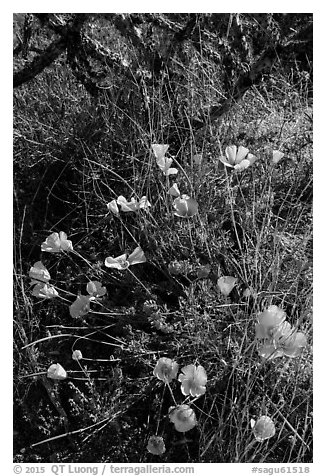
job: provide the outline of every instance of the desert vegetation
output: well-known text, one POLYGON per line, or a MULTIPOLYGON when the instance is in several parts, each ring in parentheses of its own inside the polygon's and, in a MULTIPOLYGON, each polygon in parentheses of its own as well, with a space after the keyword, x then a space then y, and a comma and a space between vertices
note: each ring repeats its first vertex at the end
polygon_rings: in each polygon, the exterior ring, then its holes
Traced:
POLYGON ((14 400, 14 462, 242 463, 247 462, 312 463, 312 14, 14 14, 14 400))

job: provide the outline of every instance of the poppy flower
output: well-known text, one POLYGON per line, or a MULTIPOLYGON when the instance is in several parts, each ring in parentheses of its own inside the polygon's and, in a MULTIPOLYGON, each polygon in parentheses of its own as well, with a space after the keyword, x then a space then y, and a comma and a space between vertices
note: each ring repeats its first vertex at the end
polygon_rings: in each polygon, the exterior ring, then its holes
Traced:
POLYGON ((170 421, 174 424, 176 431, 181 432, 187 432, 193 428, 197 425, 197 421, 195 413, 193 409, 188 405, 185 404, 172 407, 169 408, 169 417, 170 421))
POLYGON ((66 233, 61 231, 59 234, 55 232, 48 236, 46 240, 41 245, 41 250, 44 251, 54 253, 65 251, 71 251, 73 250, 73 246, 71 240, 67 240, 67 236, 66 233))
POLYGON ((207 376, 205 371, 202 366, 196 366, 191 364, 186 366, 181 369, 181 372, 178 378, 178 381, 181 382, 181 390, 184 396, 190 395, 194 397, 198 397, 204 394, 206 390, 207 376))
POLYGON ((258 321, 255 327, 256 335, 256 339, 268 339, 272 338, 281 324, 283 324, 286 318, 286 315, 284 311, 275 305, 271 305, 264 311, 258 315, 258 321))
POLYGON ((89 281, 86 288, 88 293, 93 297, 101 297, 105 295, 107 291, 106 289, 107 288, 102 286, 101 282, 97 281, 89 281))
POLYGON ((282 348, 285 356, 292 358, 294 358, 300 356, 304 347, 306 347, 307 343, 307 339, 305 335, 301 332, 294 332, 289 336, 282 340, 282 348))
POLYGON ((62 367, 59 363, 50 365, 47 371, 47 377, 54 380, 63 380, 67 378, 67 373, 63 367, 62 367))
POLYGON ((78 295, 76 300, 73 302, 69 308, 70 313, 71 317, 76 318, 81 317, 87 314, 90 310, 90 306, 91 296, 78 295))
POLYGON ((257 159, 258 158, 254 155, 250 153, 249 153, 246 158, 239 163, 234 166, 234 168, 236 171, 240 171, 244 170, 253 164, 257 159))
POLYGON ((57 297, 59 295, 55 288, 52 286, 46 283, 39 283, 34 286, 32 291, 32 295, 39 298, 50 299, 57 297))
POLYGON ((168 194, 175 197, 179 197, 180 195, 180 193, 177 183, 174 183, 170 188, 168 191, 168 194))
POLYGON ((282 357, 284 356, 284 353, 281 347, 277 347, 274 342, 270 341, 263 344, 258 348, 258 352, 259 356, 263 359, 269 359, 271 360, 275 358, 282 357))
POLYGON ((121 211, 124 212, 134 212, 140 209, 146 209, 150 207, 151 206, 146 196, 144 196, 138 201, 134 198, 133 198, 128 202, 125 197, 121 196, 120 195, 116 201, 116 203, 121 206, 121 211))
POLYGON ((153 375, 164 382, 167 383, 171 382, 172 380, 176 378, 178 372, 179 366, 176 362, 169 358, 163 357, 157 361, 157 362, 155 367, 153 371, 153 375))
POLYGON ((120 270, 126 269, 129 267, 129 263, 127 260, 127 254, 123 254, 115 258, 111 257, 107 257, 105 260, 105 266, 109 268, 114 268, 120 270))
POLYGON ((119 214, 119 210, 117 202, 118 201, 114 199, 107 204, 107 208, 115 215, 118 216, 119 214))
POLYGON ((112 268, 120 270, 127 269, 129 266, 146 262, 146 258, 144 253, 141 247, 137 247, 129 256, 127 260, 127 254, 120 255, 116 258, 110 257, 105 258, 105 267, 112 268))
POLYGON ((139 205, 139 209, 142 209, 147 210, 150 206, 151 208, 151 205, 148 200, 146 196, 143 196, 139 201, 138 207, 139 205))
POLYGON ((185 218, 189 218, 194 216, 198 211, 198 204, 196 200, 192 198, 191 198, 187 195, 182 195, 181 197, 177 197, 173 202, 173 207, 177 211, 173 214, 179 217, 185 218))
POLYGON ((218 279, 217 284, 219 288, 221 293, 225 296, 228 296, 231 292, 232 290, 235 286, 237 282, 237 278, 236 277, 228 276, 223 276, 218 279))
POLYGON ((122 213, 123 212, 133 212, 137 210, 138 208, 138 204, 135 198, 130 198, 132 199, 128 202, 126 198, 122 196, 119 196, 117 200, 117 204, 120 205, 122 213))
POLYGON ((72 359, 76 361, 81 360, 83 358, 82 354, 80 350, 74 350, 72 354, 72 359))
POLYGON ((164 441, 162 437, 158 436, 151 436, 148 441, 147 450, 151 453, 155 455, 159 455, 163 454, 166 450, 164 441))
POLYGON ((29 272, 29 276, 32 280, 31 285, 35 284, 39 284, 41 282, 46 283, 51 279, 50 276, 49 272, 40 260, 39 262, 34 263, 29 272))
POLYGON ((277 150, 273 150, 272 155, 271 163, 276 164, 280 162, 284 156, 285 154, 277 150))
POLYGON ((287 338, 293 333, 293 329, 288 321, 284 321, 273 330, 272 335, 273 340, 276 342, 282 339, 282 340, 287 338))
POLYGON ((307 344, 307 338, 303 333, 294 331, 293 330, 288 322, 286 322, 281 325, 273 335, 273 339, 271 339, 259 347, 258 352, 260 356, 264 359, 274 359, 274 358, 286 356, 291 358, 295 358, 301 355, 303 349, 307 344), (284 333, 284 328, 287 330, 284 333), (283 335, 282 332, 282 326, 283 328, 283 335), (284 326, 285 323, 288 326, 284 326))
POLYGON ((237 147, 234 145, 226 147, 225 151, 225 155, 218 158, 225 166, 233 168, 236 170, 240 171, 245 169, 252 165, 257 159, 257 157, 250 153, 248 149, 242 146, 237 147))
POLYGON ((165 176, 174 175, 178 173, 178 170, 175 168, 170 168, 171 165, 173 160, 172 158, 163 157, 159 159, 156 162, 158 166, 165 176))
POLYGON ((146 262, 146 258, 144 253, 141 247, 136 247, 134 251, 129 255, 128 260, 130 266, 133 265, 140 264, 146 262))
POLYGON ((270 438, 274 436, 275 434, 275 426, 273 421, 270 417, 266 416, 262 416, 255 422, 252 418, 251 423, 251 425, 253 430, 254 436, 257 441, 261 442, 270 438))
POLYGON ((152 144, 151 146, 156 159, 157 160, 159 160, 163 158, 169 147, 169 145, 165 144, 152 144))

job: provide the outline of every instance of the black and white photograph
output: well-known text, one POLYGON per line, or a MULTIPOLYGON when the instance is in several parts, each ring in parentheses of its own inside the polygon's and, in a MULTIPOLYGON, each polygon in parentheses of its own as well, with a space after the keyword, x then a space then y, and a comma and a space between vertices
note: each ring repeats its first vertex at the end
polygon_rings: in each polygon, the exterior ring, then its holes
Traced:
POLYGON ((309 473, 313 460, 313 210, 313 13, 148 13, 139 8, 140 13, 13 13, 13 454, 14 472, 54 474, 111 474, 118 463, 142 472, 176 472, 196 475, 196 464, 249 463, 246 475, 271 467, 297 469, 278 472, 309 473))

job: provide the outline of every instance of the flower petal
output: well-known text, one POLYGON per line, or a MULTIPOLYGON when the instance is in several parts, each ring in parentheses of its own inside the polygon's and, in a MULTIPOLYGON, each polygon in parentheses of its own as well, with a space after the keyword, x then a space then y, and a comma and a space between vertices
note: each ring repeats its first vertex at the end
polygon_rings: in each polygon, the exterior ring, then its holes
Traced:
POLYGON ((251 165, 249 160, 248 159, 244 159, 239 163, 237 163, 234 167, 234 169, 238 171, 242 171, 246 169, 251 165))
POLYGON ((255 327, 256 333, 256 339, 272 338, 274 333, 276 332, 278 327, 285 321, 286 315, 284 311, 280 308, 274 305, 270 305, 266 310, 259 314, 257 319, 257 323, 255 327))
POLYGON ((146 209, 150 207, 151 207, 151 205, 148 200, 146 196, 143 196, 140 200, 138 205, 139 209, 146 209))
POLYGON ((282 357, 284 354, 283 350, 281 347, 277 348, 273 343, 266 343, 258 348, 258 355, 264 359, 268 359, 272 360, 275 358, 282 357))
POLYGON ((221 292, 224 296, 228 296, 231 292, 232 290, 235 286, 237 282, 237 278, 236 277, 228 276, 223 276, 218 279, 217 284, 221 292))
POLYGON ((65 232, 61 231, 59 234, 59 237, 61 241, 63 241, 67 240, 67 234, 65 232))
POLYGON ((162 158, 163 158, 169 147, 169 145, 165 144, 152 144, 151 146, 156 159, 158 160, 162 158))
POLYGON ((146 262, 146 258, 144 253, 140 246, 138 247, 129 255, 128 260, 129 264, 132 265, 138 264, 146 262))
POLYGON ((47 377, 54 380, 63 380, 67 378, 67 373, 63 367, 62 367, 59 363, 50 365, 47 371, 47 377))
POLYGON ((246 158, 248 161, 249 159, 250 165, 250 166, 254 164, 253 163, 257 161, 258 159, 259 158, 254 155, 250 153, 249 153, 246 158))
POLYGON ((147 450, 151 453, 155 455, 159 455, 163 454, 166 450, 163 438, 159 436, 151 436, 148 441, 147 448, 147 450))
POLYGON ((173 160, 172 158, 162 157, 156 161, 157 163, 157 164, 162 171, 169 169, 170 165, 171 165, 173 160))
POLYGON ((169 168, 169 169, 165 171, 164 175, 168 176, 171 175, 176 175, 178 173, 178 169, 174 168, 169 168))
POLYGON ((59 295, 55 288, 52 286, 46 283, 39 283, 34 286, 32 293, 32 295, 39 298, 50 299, 51 299, 58 296, 59 295))
POLYGON ((222 162, 225 166, 229 167, 234 168, 234 165, 229 162, 229 159, 225 158, 227 157, 221 156, 219 158, 220 162, 222 162))
POLYGON ((81 360, 83 358, 82 353, 80 350, 74 350, 72 354, 72 359, 76 361, 81 360))
POLYGON ((289 322, 287 321, 285 321, 275 328, 275 329, 272 336, 275 342, 279 341, 281 339, 283 340, 288 338, 293 332, 293 330, 289 322))
POLYGON ((237 147, 234 145, 230 145, 232 146, 227 146, 225 150, 225 153, 228 160, 229 165, 233 166, 236 162, 237 151, 237 147))
POLYGON ((61 243, 61 249, 64 251, 72 251, 73 249, 72 241, 70 240, 62 240, 61 243))
POLYGON ((171 359, 166 357, 161 357, 157 362, 155 367, 153 371, 153 375, 157 377, 160 380, 166 383, 168 383, 172 381, 172 380, 176 378, 179 367, 179 366, 175 361, 171 359))
POLYGON ((177 197, 173 202, 173 207, 177 211, 173 214, 179 217, 185 218, 189 218, 194 216, 198 211, 198 203, 196 200, 189 197, 185 195, 180 196, 182 197, 177 197))
POLYGON ((89 281, 87 284, 86 288, 88 293, 92 296, 97 297, 101 297, 105 295, 107 291, 106 289, 107 288, 102 286, 101 282, 97 281, 89 281))
POLYGON ((127 267, 124 263, 127 263, 127 256, 128 255, 124 254, 116 258, 110 257, 108 257, 106 258, 104 263, 106 267, 110 268, 119 269, 119 270, 124 269, 127 267))
POLYGON ((253 428, 253 432, 256 440, 260 442, 261 442, 274 436, 275 434, 275 426, 273 421, 270 417, 266 416, 262 416, 256 421, 254 426, 253 428))
POLYGON ((118 216, 119 214, 119 210, 117 202, 118 201, 114 199, 107 204, 107 208, 115 215, 118 216))
POLYGON ((180 195, 180 193, 177 183, 174 183, 170 188, 168 191, 168 194, 175 197, 179 197, 180 195))
POLYGON ((169 407, 169 419, 173 424, 174 422, 175 430, 181 432, 185 432, 190 430, 196 426, 197 424, 196 416, 194 411, 189 405, 184 404, 174 407, 169 407))
POLYGON ((289 337, 285 340, 284 339, 283 348, 284 354, 288 357, 294 358, 300 356, 302 352, 304 347, 307 345, 307 340, 306 335, 300 332, 296 332, 289 337))
POLYGON ((183 395, 187 396, 191 394, 192 382, 185 377, 184 376, 181 387, 181 391, 183 395))
POLYGON ((59 235, 56 231, 46 238, 45 243, 44 241, 41 245, 41 251, 56 253, 61 251, 60 240, 59 235))
POLYGON ((69 309, 71 317, 76 318, 81 317, 87 314, 90 310, 90 304, 91 298, 90 296, 78 295, 75 301, 70 305, 69 309))
POLYGON ((283 158, 285 154, 277 150, 273 150, 272 154, 273 154, 271 162, 274 164, 276 164, 283 158))
POLYGON ((196 366, 191 364, 182 368, 178 379, 181 383, 181 391, 185 396, 190 395, 194 397, 200 396, 204 394, 206 390, 207 377, 205 369, 201 366, 196 366))
POLYGON ((242 146, 239 146, 238 149, 235 159, 235 164, 238 164, 243 161, 249 152, 249 149, 246 148, 242 146))
POLYGON ((116 199, 117 204, 122 205, 122 204, 126 204, 127 202, 126 198, 124 196, 120 195, 119 197, 118 195, 117 201, 116 199))
POLYGON ((38 261, 31 267, 29 273, 29 277, 32 279, 31 284, 37 284, 40 282, 46 283, 51 279, 49 271, 46 268, 41 261, 38 261))
POLYGON ((65 232, 61 231, 59 234, 59 241, 60 251, 72 251, 73 249, 72 241, 71 240, 67 240, 67 235, 65 232))
POLYGON ((117 200, 117 204, 120 205, 121 209, 121 211, 126 212, 132 212, 138 209, 138 205, 139 206, 135 199, 136 198, 131 198, 131 201, 127 202, 126 198, 122 196, 119 196, 117 200))

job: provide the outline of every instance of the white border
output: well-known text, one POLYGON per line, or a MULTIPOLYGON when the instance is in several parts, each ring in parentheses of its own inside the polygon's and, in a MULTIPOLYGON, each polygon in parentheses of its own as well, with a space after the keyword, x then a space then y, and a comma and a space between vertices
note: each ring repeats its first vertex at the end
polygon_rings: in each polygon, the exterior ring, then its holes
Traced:
MULTIPOLYGON (((12 474, 12 337, 12 294, 9 269, 12 269, 12 256, 9 251, 12 247, 12 100, 12 13, 17 13, 50 11, 55 12, 86 12, 91 5, 91 11, 98 12, 108 11, 115 12, 211 12, 217 10, 222 13, 239 11, 252 12, 263 12, 265 5, 260 2, 207 2, 167 1, 163 3, 121 1, 114 3, 106 1, 93 1, 90 5, 60 0, 52 4, 50 9, 43 1, 16 1, 8 3, 2 7, 1 36, 1 113, 2 157, 1 180, 2 227, 1 240, 2 260, 4 264, 1 280, 1 293, 5 307, 2 312, 1 373, 2 387, 1 398, 2 420, 2 441, 0 447, 2 452, 3 474, 12 474)), ((316 259, 314 261, 314 303, 315 311, 314 348, 314 462, 311 466, 311 474, 322 475, 325 470, 323 463, 325 459, 324 439, 326 425, 324 401, 325 397, 325 367, 326 357, 324 353, 326 332, 325 324, 326 316, 324 298, 326 285, 325 270, 325 246, 326 198, 324 194, 326 175, 326 154, 323 149, 323 140, 326 132, 325 107, 325 89, 326 85, 325 66, 325 19, 326 10, 322 2, 294 2, 274 1, 270 6, 274 12, 314 12, 314 18, 314 190, 314 251, 316 259)), ((214 474, 221 469, 220 474, 251 474, 249 465, 235 465, 217 464, 205 465, 199 464, 195 474, 214 474)))

